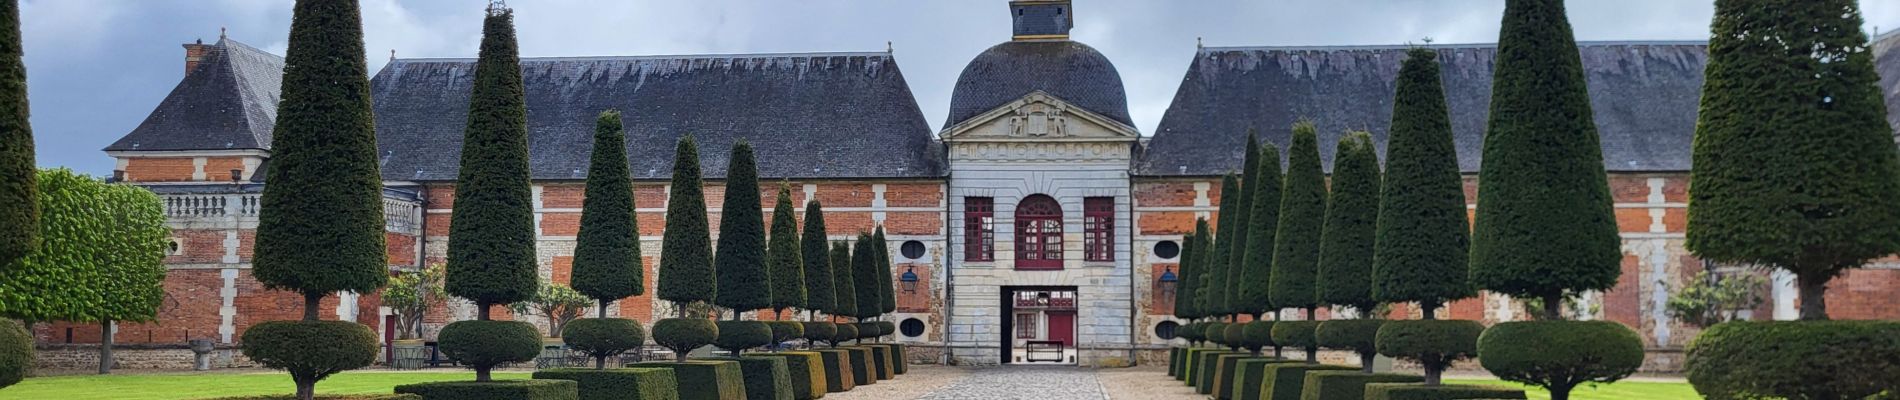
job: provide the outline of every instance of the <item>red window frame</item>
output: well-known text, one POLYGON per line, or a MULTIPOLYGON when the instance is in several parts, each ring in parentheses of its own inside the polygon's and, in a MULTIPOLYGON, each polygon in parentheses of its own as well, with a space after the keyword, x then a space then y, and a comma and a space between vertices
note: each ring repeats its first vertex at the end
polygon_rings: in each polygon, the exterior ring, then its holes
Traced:
POLYGON ((1086 261, 1114 261, 1114 197, 1087 197, 1084 202, 1084 256, 1086 261))
POLYGON ((1020 202, 1015 211, 1015 268, 1021 270, 1063 270, 1063 226, 1061 206, 1056 200, 1046 195, 1037 194, 1027 197, 1020 202))
POLYGON ((990 197, 966 197, 964 217, 965 221, 965 239, 964 248, 966 261, 994 261, 994 200, 990 197))

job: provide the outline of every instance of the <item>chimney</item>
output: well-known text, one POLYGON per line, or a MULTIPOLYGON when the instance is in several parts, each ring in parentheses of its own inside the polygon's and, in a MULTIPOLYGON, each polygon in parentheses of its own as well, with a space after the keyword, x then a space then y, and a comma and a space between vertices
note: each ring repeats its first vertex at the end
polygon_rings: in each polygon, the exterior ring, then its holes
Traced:
POLYGON ((1073 12, 1070 0, 1016 0, 1009 3, 1014 24, 1013 40, 1020 41, 1043 40, 1067 40, 1073 23, 1073 12))
POLYGON ((183 45, 185 52, 185 73, 188 77, 216 45, 205 45, 201 38, 193 43, 188 43, 183 45))

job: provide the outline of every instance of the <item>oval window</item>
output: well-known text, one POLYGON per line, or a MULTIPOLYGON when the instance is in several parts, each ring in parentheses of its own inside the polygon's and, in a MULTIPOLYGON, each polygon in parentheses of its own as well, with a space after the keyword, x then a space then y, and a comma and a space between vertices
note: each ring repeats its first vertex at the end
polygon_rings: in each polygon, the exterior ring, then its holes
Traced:
POLYGON ((924 256, 926 250, 925 246, 922 242, 915 240, 911 240, 903 243, 900 247, 900 251, 903 256, 910 259, 918 259, 924 256))
POLYGON ((1171 340, 1177 337, 1176 335, 1176 331, 1179 327, 1179 323, 1172 321, 1164 321, 1157 324, 1154 328, 1154 333, 1156 336, 1165 340, 1171 340))
POLYGON ((920 337, 924 332, 925 327, 923 322, 916 318, 908 318, 901 322, 899 327, 902 334, 906 337, 920 337))
POLYGON ((1155 244, 1153 250, 1155 255, 1162 259, 1172 259, 1177 257, 1180 252, 1180 247, 1178 243, 1174 241, 1162 241, 1155 244))

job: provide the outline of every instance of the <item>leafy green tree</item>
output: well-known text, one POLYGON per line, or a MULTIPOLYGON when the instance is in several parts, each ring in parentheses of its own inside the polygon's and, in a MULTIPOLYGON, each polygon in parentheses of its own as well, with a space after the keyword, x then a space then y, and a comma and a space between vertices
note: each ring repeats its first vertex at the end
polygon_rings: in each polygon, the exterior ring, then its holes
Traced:
POLYGON ((789 184, 781 183, 773 214, 768 256, 771 275, 770 280, 772 292, 771 305, 782 321, 784 310, 806 307, 806 295, 804 263, 796 217, 789 189, 789 184))
POLYGON ((880 314, 887 314, 896 311, 896 304, 893 269, 889 247, 884 228, 880 225, 875 229, 874 238, 874 243, 877 249, 877 261, 879 265, 880 279, 876 285, 880 293, 880 314))
POLYGON ((271 150, 270 181, 261 195, 252 274, 268 288, 298 292, 304 297, 304 321, 318 320, 318 302, 333 291, 371 292, 383 286, 388 278, 381 185, 359 6, 356 1, 300 1, 296 2, 271 150))
POLYGON ((1740 311, 1757 309, 1765 300, 1763 294, 1768 282, 1760 276, 1751 274, 1712 274, 1705 270, 1697 273, 1690 284, 1673 293, 1665 304, 1665 310, 1671 318, 1699 328, 1706 329, 1718 324, 1740 319, 1740 311))
POLYGON ((1698 256, 1718 262, 1751 264, 1786 270, 1796 276, 1801 320, 1827 320, 1825 290, 1831 278, 1900 250, 1900 189, 1892 129, 1885 120, 1886 107, 1857 2, 1844 0, 1798 1, 1743 1, 1717 0, 1699 120, 1694 141, 1686 246, 1698 256))
POLYGON ((743 139, 732 147, 726 178, 726 189, 721 212, 721 221, 714 263, 718 287, 714 303, 732 310, 734 321, 741 312, 772 307, 772 295, 766 261, 765 236, 756 168, 751 146, 743 139))
POLYGON ((1467 210, 1451 125, 1436 51, 1418 48, 1410 50, 1400 69, 1390 127, 1385 179, 1380 191, 1372 273, 1372 299, 1381 302, 1417 302, 1425 319, 1435 319, 1435 310, 1451 301, 1475 296, 1475 289, 1468 281, 1467 256, 1469 251, 1467 210))
POLYGON ((1375 230, 1379 204, 1380 174, 1376 150, 1368 132, 1354 132, 1341 139, 1336 149, 1331 186, 1321 238, 1319 265, 1315 279, 1315 287, 1321 304, 1350 307, 1363 314, 1371 312, 1378 302, 1372 298, 1371 279, 1375 230))
POLYGON ((1245 270, 1237 280, 1246 283, 1239 286, 1239 294, 1236 300, 1242 311, 1258 319, 1263 313, 1274 312, 1279 308, 1273 305, 1269 293, 1275 237, 1279 220, 1282 179, 1279 149, 1269 143, 1260 147, 1260 161, 1254 171, 1249 172, 1250 183, 1245 187, 1252 195, 1246 230, 1251 231, 1246 238, 1244 263, 1238 265, 1245 270))
POLYGON ((1270 281, 1269 295, 1272 304, 1277 307, 1305 309, 1309 320, 1313 318, 1314 309, 1318 304, 1314 283, 1321 247, 1320 239, 1325 217, 1327 197, 1326 179, 1320 159, 1315 125, 1310 121, 1302 121, 1293 126, 1291 142, 1288 149, 1288 165, 1281 198, 1270 281))
POLYGON ((637 229, 637 217, 622 127, 621 112, 610 109, 601 113, 597 119, 594 142, 583 202, 582 216, 572 267, 572 288, 598 301, 600 318, 606 318, 608 305, 616 300, 644 294, 645 280, 637 229))
POLYGON ((1209 267, 1204 276, 1204 290, 1208 293, 1207 312, 1215 316, 1233 316, 1236 311, 1230 295, 1228 281, 1231 259, 1233 232, 1243 223, 1237 220, 1239 199, 1242 195, 1237 176, 1230 173, 1223 177, 1217 219, 1216 232, 1211 241, 1212 250, 1204 260, 1209 267))
POLYGON ((154 320, 164 296, 162 284, 167 271, 163 263, 166 244, 171 231, 166 226, 161 200, 145 188, 123 185, 110 185, 100 182, 98 196, 100 203, 88 206, 89 211, 111 228, 99 229, 105 240, 97 245, 100 274, 91 286, 104 297, 95 311, 102 328, 99 373, 108 374, 114 364, 112 355, 113 325, 120 321, 145 322, 154 320))
POLYGON ((448 296, 442 285, 445 273, 442 264, 432 264, 425 268, 399 272, 390 279, 388 287, 382 292, 382 304, 392 309, 397 315, 396 327, 398 339, 416 339, 422 336, 421 328, 426 314, 431 308, 447 300, 448 296))
POLYGON ((806 299, 804 308, 812 313, 808 318, 817 322, 816 313, 823 312, 829 313, 834 304, 832 263, 834 258, 830 250, 821 202, 814 199, 806 204, 803 230, 801 239, 806 299))
POLYGON ((452 217, 446 283, 448 293, 476 302, 479 320, 488 320, 491 307, 527 300, 535 295, 538 280, 535 253, 535 235, 527 141, 526 109, 518 50, 511 11, 498 10, 486 16, 480 53, 477 61, 452 217))
POLYGON ((1261 163, 1257 136, 1250 128, 1243 156, 1243 167, 1236 175, 1237 181, 1238 197, 1233 208, 1234 214, 1233 221, 1236 225, 1232 231, 1232 239, 1229 243, 1225 284, 1226 300, 1230 313, 1255 315, 1253 304, 1246 303, 1243 291, 1245 286, 1243 279, 1246 269, 1245 261, 1247 257, 1248 235, 1253 229, 1248 225, 1251 221, 1254 176, 1261 163))
POLYGON ((25 256, 39 247, 40 212, 38 208, 34 143, 28 116, 27 85, 23 56, 18 0, 0 1, 0 96, 8 100, 0 103, 0 226, 8 227, 0 230, 0 266, 25 256))
POLYGON ((566 285, 552 282, 540 281, 535 296, 526 300, 509 304, 508 308, 516 315, 532 315, 546 317, 549 322, 549 336, 559 338, 567 323, 579 318, 592 303, 592 298, 566 285))
MULTIPOLYGON (((845 242, 836 242, 830 252, 832 257, 832 268, 835 280, 833 286, 834 306, 827 312, 837 317, 856 317, 858 313, 858 291, 854 271, 860 255, 854 254, 851 244, 845 242)), ((840 325, 841 331, 844 325, 840 325)))
POLYGON ((539 283, 536 255, 523 79, 511 9, 491 6, 484 20, 483 39, 476 64, 454 206, 445 282, 447 293, 473 301, 477 305, 478 321, 461 321, 443 328, 441 346, 444 352, 466 355, 476 370, 476 381, 487 382, 495 365, 532 359, 524 344, 534 341, 534 329, 489 319, 492 307, 533 299, 539 283), (513 344, 506 347, 489 346, 498 343, 513 344), (513 334, 528 337, 494 337, 513 334))
MULTIPOLYGON (((701 179, 701 172, 697 147, 693 138, 687 135, 677 143, 664 230, 657 288, 659 298, 673 302, 676 309, 675 316, 686 317, 689 304, 711 302, 717 289, 712 264, 711 242, 701 179)), ((660 331, 656 328, 654 333, 657 338, 660 331)))
POLYGON ((1568 293, 1610 289, 1617 281, 1622 256, 1600 146, 1579 55, 1561 0, 1510 0, 1507 5, 1501 31, 1491 105, 1489 130, 1486 135, 1470 261, 1472 282, 1485 289, 1509 296, 1544 299, 1547 319, 1560 319, 1561 299, 1568 293))
POLYGON ((880 263, 876 259, 879 254, 875 242, 875 236, 869 233, 860 233, 852 253, 852 265, 853 289, 855 293, 855 307, 853 316, 860 321, 880 315, 882 298, 882 291, 878 288, 880 263))

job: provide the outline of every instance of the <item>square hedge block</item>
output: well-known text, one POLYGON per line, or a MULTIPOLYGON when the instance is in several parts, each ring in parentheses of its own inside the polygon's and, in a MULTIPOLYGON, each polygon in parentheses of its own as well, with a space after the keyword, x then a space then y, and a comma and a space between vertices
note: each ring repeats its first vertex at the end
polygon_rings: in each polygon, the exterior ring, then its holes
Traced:
POLYGON ((1358 371, 1360 367, 1318 364, 1310 364, 1303 362, 1268 365, 1264 367, 1264 380, 1259 389, 1265 399, 1298 399, 1303 393, 1306 374, 1310 371, 1358 371))
POLYGON ((890 349, 889 350, 890 357, 892 361, 890 365, 893 376, 900 375, 907 373, 908 361, 903 344, 889 343, 881 343, 873 345, 890 349))
POLYGON ((1182 381, 1188 386, 1195 386, 1196 381, 1192 379, 1193 377, 1194 368, 1201 356, 1210 351, 1226 351, 1217 349, 1201 347, 1189 348, 1184 351, 1182 362, 1176 375, 1177 379, 1182 381))
POLYGON ((1174 347, 1170 349, 1167 376, 1174 377, 1178 376, 1178 367, 1185 349, 1180 347, 1174 347))
POLYGON ((426 400, 578 400, 578 383, 570 380, 555 380, 533 379, 531 380, 500 380, 485 382, 461 381, 424 383, 401 385, 394 388, 395 393, 417 395, 426 400))
POLYGON ((862 347, 871 350, 874 370, 877 380, 888 380, 893 378, 895 374, 894 369, 895 362, 892 357, 892 352, 887 346, 873 345, 861 345, 857 347, 862 347))
POLYGON ((856 385, 861 386, 875 384, 878 380, 873 355, 870 349, 856 346, 846 346, 838 348, 849 352, 849 356, 851 368, 851 374, 854 379, 856 385))
POLYGON ((1232 399, 1258 400, 1269 399, 1262 394, 1261 387, 1267 376, 1265 367, 1270 365, 1290 363, 1299 363, 1304 361, 1282 359, 1262 356, 1264 357, 1240 359, 1235 366, 1235 376, 1231 381, 1232 399))
POLYGON ((822 348, 815 351, 820 355, 825 374, 827 393, 839 393, 851 390, 856 386, 856 380, 853 374, 854 369, 850 362, 850 355, 848 350, 833 348, 822 348))
POLYGON ((1300 400, 1364 400, 1365 386, 1370 383, 1423 383, 1423 376, 1401 374, 1379 373, 1370 374, 1356 371, 1310 371, 1306 375, 1300 400))
POLYGON ((827 393, 827 381, 823 362, 819 353, 807 351, 785 351, 773 353, 756 353, 746 355, 750 357, 777 357, 785 359, 791 378, 793 397, 797 400, 809 400, 823 398, 827 393))
POLYGON ((1217 364, 1214 376, 1212 397, 1219 400, 1228 400, 1233 399, 1235 395, 1236 381, 1238 377, 1238 363, 1242 360, 1268 358, 1263 356, 1255 356, 1248 352, 1218 356, 1217 364))
POLYGON ((1241 354, 1239 351, 1218 351, 1204 352, 1199 357, 1194 368, 1193 379, 1197 394, 1213 394, 1215 379, 1218 372, 1218 361, 1220 356, 1224 355, 1241 354))
POLYGON ((707 359, 732 361, 739 363, 743 377, 746 396, 747 400, 793 400, 792 383, 787 361, 783 358, 739 356, 741 357, 720 357, 707 359))
POLYGON ((674 372, 677 384, 677 392, 681 400, 746 400, 746 390, 743 372, 738 362, 719 360, 690 360, 683 362, 666 361, 637 363, 630 366, 636 368, 660 368, 669 369, 674 372))
POLYGON ((1365 400, 1451 400, 1474 399, 1527 399, 1525 392, 1520 389, 1491 386, 1467 385, 1455 385, 1425 386, 1421 384, 1399 383, 1370 383, 1365 386, 1365 400))
POLYGON ((553 379, 577 381, 580 400, 611 400, 631 398, 646 400, 678 400, 678 385, 673 371, 669 369, 649 368, 617 368, 613 369, 570 368, 537 371, 533 375, 533 379, 553 379))

